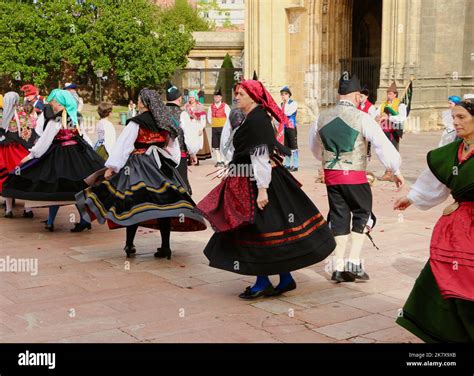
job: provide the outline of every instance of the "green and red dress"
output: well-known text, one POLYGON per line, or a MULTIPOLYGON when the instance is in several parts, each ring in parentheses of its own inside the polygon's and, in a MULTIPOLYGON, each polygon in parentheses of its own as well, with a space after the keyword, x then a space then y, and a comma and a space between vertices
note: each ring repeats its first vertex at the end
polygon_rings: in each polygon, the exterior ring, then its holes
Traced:
POLYGON ((428 153, 427 157, 429 169, 423 173, 412 188, 408 197, 416 206, 426 209, 442 202, 451 194, 456 202, 446 208, 443 215, 438 221, 433 231, 430 247, 430 258, 416 281, 415 285, 403 309, 403 314, 396 322, 426 342, 451 342, 462 343, 474 341, 474 156, 473 152, 462 160, 463 141, 459 140, 428 153))

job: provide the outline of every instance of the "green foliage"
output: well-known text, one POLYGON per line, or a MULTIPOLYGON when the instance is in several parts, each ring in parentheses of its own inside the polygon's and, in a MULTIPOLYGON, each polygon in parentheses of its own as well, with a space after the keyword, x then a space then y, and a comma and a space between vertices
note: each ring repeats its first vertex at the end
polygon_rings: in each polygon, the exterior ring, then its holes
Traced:
POLYGON ((192 7, 179 1, 170 9, 162 10, 148 0, 85 0, 81 2, 74 0, 44 0, 35 5, 32 1, 8 1, 0 0, 0 78, 6 78, 13 83, 32 82, 41 86, 50 83, 55 85, 64 78, 66 67, 70 68, 76 76, 90 77, 96 80, 94 71, 102 70, 104 75, 115 74, 124 86, 132 90, 146 86, 157 86, 173 74, 178 69, 186 66, 188 53, 195 46, 191 31, 209 29, 207 22, 201 19, 192 7))
POLYGON ((214 25, 208 21, 199 16, 199 11, 195 9, 188 4, 187 0, 176 0, 175 5, 166 9, 162 13, 162 18, 167 20, 179 25, 182 24, 191 32, 198 31, 210 31, 214 29, 214 25))

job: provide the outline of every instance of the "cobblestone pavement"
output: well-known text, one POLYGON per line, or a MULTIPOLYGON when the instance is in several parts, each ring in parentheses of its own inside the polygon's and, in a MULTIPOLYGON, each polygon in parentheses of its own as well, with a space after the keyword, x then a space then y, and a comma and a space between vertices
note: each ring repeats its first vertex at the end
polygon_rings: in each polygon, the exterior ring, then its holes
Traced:
MULTIPOLYGON (((376 250, 367 240, 363 253, 366 269, 371 277, 371 281, 335 285, 329 282, 326 262, 295 272, 298 289, 278 298, 268 298, 252 302, 240 300, 237 296, 244 288, 253 282, 252 278, 210 268, 202 251, 213 231, 172 234, 172 260, 155 260, 153 254, 159 243, 159 232, 141 228, 137 237, 137 257, 127 260, 122 250, 125 235, 123 230, 109 231, 106 226, 94 224, 92 231, 76 234, 68 232, 77 213, 73 206, 61 208, 54 233, 45 232, 42 222, 47 214, 45 209, 35 210, 35 219, 21 219, 22 206, 17 204, 14 219, 0 219, 0 258, 32 258, 38 260, 38 274, 0 272, 0 342, 298 342, 350 342, 361 343, 384 342, 421 342, 394 322, 429 254, 430 234, 444 205, 425 212, 412 208, 402 215, 392 210, 393 200, 401 194, 389 183, 377 182, 374 188, 374 210, 379 220, 372 236, 381 250, 376 250)), ((403 170, 408 182, 412 184, 425 165, 425 153, 436 145, 440 133, 407 134, 402 142, 403 170)), ((300 128, 301 168, 295 175, 321 211, 327 215, 328 206, 325 185, 315 183, 317 165, 307 147, 307 128, 300 128)), ((196 203, 219 181, 204 176, 214 169, 213 162, 207 161, 200 166, 191 168, 190 177, 196 203)), ((378 161, 372 161, 369 168, 379 177, 384 170, 378 161)))

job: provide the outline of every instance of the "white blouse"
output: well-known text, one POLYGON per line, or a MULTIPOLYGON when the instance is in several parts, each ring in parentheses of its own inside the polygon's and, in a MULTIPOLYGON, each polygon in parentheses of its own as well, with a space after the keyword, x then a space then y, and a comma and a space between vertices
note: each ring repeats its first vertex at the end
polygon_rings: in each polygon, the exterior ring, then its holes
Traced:
POLYGON ((97 142, 96 146, 103 144, 107 152, 110 153, 116 141, 116 132, 114 127, 112 123, 108 120, 104 118, 104 119, 99 120, 96 126, 97 136, 97 142))
POLYGON ((29 158, 39 158, 44 155, 51 145, 55 137, 63 125, 60 118, 58 121, 51 119, 48 124, 45 130, 41 127, 42 132, 39 138, 36 142, 34 146, 30 149, 30 153, 29 158))
MULTIPOLYGON (((139 130, 139 125, 131 120, 120 135, 110 153, 105 165, 107 168, 111 168, 114 172, 118 173, 125 165, 130 155, 134 149, 134 144, 137 138, 139 130)), ((159 153, 165 157, 172 160, 177 165, 179 164, 181 157, 179 142, 177 137, 174 139, 170 139, 167 145, 163 148, 157 148, 159 153)))
POLYGON ((429 168, 426 168, 420 175, 416 181, 411 187, 411 189, 407 196, 414 206, 422 210, 427 210, 444 202, 449 196, 451 191, 433 175, 429 168))

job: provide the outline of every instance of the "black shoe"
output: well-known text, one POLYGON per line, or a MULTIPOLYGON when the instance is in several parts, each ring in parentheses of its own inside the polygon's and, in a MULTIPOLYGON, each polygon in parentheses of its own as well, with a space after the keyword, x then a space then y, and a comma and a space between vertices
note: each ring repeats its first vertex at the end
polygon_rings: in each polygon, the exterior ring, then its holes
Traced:
POLYGON ((290 170, 292 172, 297 172, 298 171, 298 167, 291 167, 290 170))
POLYGON ((73 229, 69 230, 74 233, 81 232, 85 230, 86 229, 91 230, 91 224, 89 223, 75 223, 75 227, 73 229))
POLYGON ((349 261, 348 260, 346 267, 347 273, 351 274, 356 279, 365 281, 370 279, 369 275, 365 272, 361 264, 357 265, 349 261))
POLYGON ((297 285, 295 281, 292 281, 285 287, 281 289, 280 289, 277 287, 275 287, 273 292, 267 295, 268 296, 278 296, 286 292, 294 290, 297 288, 297 285))
POLYGON ((286 166, 285 164, 284 168, 288 170, 291 170, 291 167, 290 166, 286 166))
POLYGON ((54 232, 54 224, 51 224, 51 225, 47 223, 46 222, 45 229, 46 229, 50 231, 50 232, 54 232))
POLYGON ((154 257, 159 258, 166 258, 169 260, 170 260, 172 252, 171 249, 167 248, 159 248, 158 247, 157 252, 154 253, 154 257))
POLYGON ((218 167, 220 167, 220 162, 218 162, 213 166, 217 168, 218 167))
POLYGON ((33 211, 29 211, 29 212, 24 211, 23 214, 23 218, 33 218, 34 216, 33 211))
POLYGON ((256 299, 260 297, 267 296, 271 296, 271 295, 274 291, 274 286, 270 284, 264 289, 256 292, 252 292, 251 287, 247 287, 245 291, 239 295, 239 298, 245 299, 247 300, 256 299))
POLYGON ((127 244, 124 248, 124 250, 127 256, 127 258, 131 258, 136 252, 136 250, 135 246, 128 246, 127 244))
POLYGON ((13 218, 13 212, 11 211, 7 212, 5 212, 4 217, 5 218, 11 218, 9 219, 13 218))
POLYGON ((344 282, 354 282, 355 280, 355 276, 350 273, 343 271, 344 272, 338 271, 334 271, 331 278, 332 281, 336 281, 337 283, 344 282))

